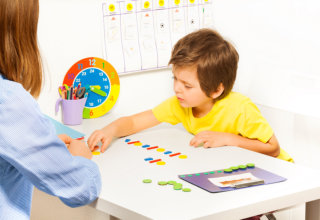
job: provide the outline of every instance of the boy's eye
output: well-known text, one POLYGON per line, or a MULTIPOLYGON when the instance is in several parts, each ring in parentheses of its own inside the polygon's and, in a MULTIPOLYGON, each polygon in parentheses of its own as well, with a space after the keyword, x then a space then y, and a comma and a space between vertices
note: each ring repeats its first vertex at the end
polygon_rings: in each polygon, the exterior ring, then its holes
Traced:
POLYGON ((186 85, 184 85, 185 87, 185 88, 189 89, 193 87, 189 85, 184 84, 186 85))

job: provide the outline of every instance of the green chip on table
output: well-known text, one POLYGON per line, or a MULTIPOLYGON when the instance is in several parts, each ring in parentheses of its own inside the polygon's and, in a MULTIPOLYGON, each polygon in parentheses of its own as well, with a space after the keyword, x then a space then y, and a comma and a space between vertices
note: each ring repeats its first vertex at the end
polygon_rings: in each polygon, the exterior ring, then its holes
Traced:
POLYGON ((248 162, 247 167, 252 168, 256 167, 255 166, 255 164, 253 163, 249 163, 248 162))
POLYGON ((234 167, 230 167, 230 169, 234 170, 234 171, 239 169, 239 167, 237 166, 232 166, 234 167))
POLYGON ((173 190, 181 190, 182 188, 182 184, 175 184, 173 188, 175 189, 173 190))
POLYGON ((167 181, 158 181, 158 185, 167 185, 168 184, 167 181))
POLYGON ((224 172, 228 173, 232 173, 233 170, 230 168, 226 169, 224 169, 224 172))
POLYGON ((189 188, 183 188, 182 191, 185 192, 190 192, 192 190, 189 188))
POLYGON ((170 185, 172 185, 176 184, 176 181, 168 181, 167 183, 170 185))
POLYGON ((173 186, 174 190, 181 190, 183 185, 180 183, 175 183, 173 186))
POLYGON ((143 183, 151 183, 153 181, 150 179, 145 179, 144 178, 143 183))

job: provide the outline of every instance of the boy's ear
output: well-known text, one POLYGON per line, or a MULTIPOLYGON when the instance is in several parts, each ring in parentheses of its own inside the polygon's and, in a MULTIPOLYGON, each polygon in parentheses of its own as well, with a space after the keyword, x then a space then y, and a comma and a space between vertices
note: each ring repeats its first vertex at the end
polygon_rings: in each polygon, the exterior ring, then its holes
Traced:
POLYGON ((210 97, 214 99, 218 98, 223 92, 224 91, 224 87, 222 83, 220 83, 216 91, 212 93, 210 97))

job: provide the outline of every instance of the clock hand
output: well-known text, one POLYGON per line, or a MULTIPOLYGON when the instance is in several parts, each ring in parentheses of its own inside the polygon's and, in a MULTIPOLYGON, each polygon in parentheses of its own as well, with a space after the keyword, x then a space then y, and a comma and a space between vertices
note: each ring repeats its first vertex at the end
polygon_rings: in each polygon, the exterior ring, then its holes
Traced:
POLYGON ((90 91, 91 91, 101 96, 106 96, 107 95, 106 92, 105 92, 102 90, 98 89, 94 86, 90 86, 90 91))
POLYGON ((94 87, 98 89, 101 89, 101 86, 99 85, 92 85, 89 87, 94 87))

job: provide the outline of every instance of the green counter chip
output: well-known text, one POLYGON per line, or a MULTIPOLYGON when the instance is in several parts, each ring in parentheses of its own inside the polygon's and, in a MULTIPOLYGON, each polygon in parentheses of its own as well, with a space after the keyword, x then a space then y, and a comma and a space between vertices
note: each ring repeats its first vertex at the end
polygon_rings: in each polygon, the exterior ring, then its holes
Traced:
POLYGON ((239 167, 237 166, 233 166, 229 168, 233 170, 234 170, 234 171, 239 169, 239 167))
POLYGON ((176 181, 168 181, 169 186, 170 185, 172 185, 176 184, 176 181))
POLYGON ((143 183, 151 183, 153 181, 150 179, 145 179, 144 178, 143 183))
POLYGON ((224 172, 228 173, 232 173, 233 170, 230 168, 226 169, 224 169, 224 172))
POLYGON ((175 189, 173 190, 181 190, 182 188, 182 184, 175 184, 173 188, 175 189))
POLYGON ((167 181, 158 181, 158 185, 167 185, 167 181))

